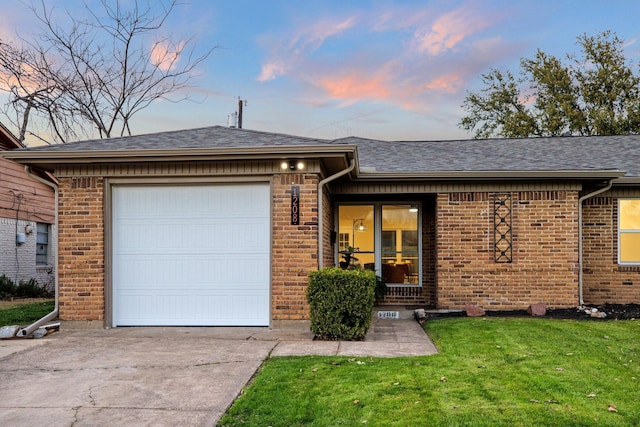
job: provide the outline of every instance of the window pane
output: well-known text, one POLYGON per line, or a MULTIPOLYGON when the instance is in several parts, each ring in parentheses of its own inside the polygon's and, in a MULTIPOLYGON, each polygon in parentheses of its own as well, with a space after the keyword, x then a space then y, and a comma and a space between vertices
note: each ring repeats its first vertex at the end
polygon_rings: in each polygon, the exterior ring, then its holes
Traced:
POLYGON ((36 264, 47 264, 48 260, 48 254, 49 232, 49 224, 43 223, 37 223, 36 232, 36 264))
POLYGON ((418 213, 411 210, 412 205, 382 205, 382 276, 388 284, 401 284, 418 283, 418 213))
POLYGON ((624 233, 620 233, 620 262, 625 263, 640 263, 640 233, 626 233, 622 232, 624 233))
POLYGON ((619 210, 620 223, 619 226, 621 230, 640 230, 640 199, 621 199, 619 202, 620 209, 619 210))
POLYGON ((373 266, 375 261, 374 255, 375 241, 374 218, 374 205, 343 205, 339 207, 338 216, 339 228, 338 232, 341 237, 340 248, 340 264, 344 269, 347 265, 368 268, 367 265, 373 266))

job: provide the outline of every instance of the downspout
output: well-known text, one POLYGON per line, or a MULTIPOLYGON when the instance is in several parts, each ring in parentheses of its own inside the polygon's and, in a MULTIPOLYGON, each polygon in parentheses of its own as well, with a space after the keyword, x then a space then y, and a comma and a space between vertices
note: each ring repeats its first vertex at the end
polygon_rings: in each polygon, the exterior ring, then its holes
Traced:
POLYGON ((320 181, 318 185, 318 233, 318 265, 319 269, 323 269, 323 189, 324 185, 332 181, 353 171, 355 167, 355 159, 351 158, 349 167, 330 176, 320 181))
POLYGON ((603 188, 597 190, 587 194, 579 198, 579 209, 578 213, 579 229, 578 243, 579 261, 579 304, 580 306, 584 305, 583 294, 583 219, 583 203, 586 199, 590 198, 607 191, 610 190, 613 184, 613 180, 609 180, 607 185, 603 188))
POLYGON ((54 216, 55 232, 53 233, 56 243, 55 260, 54 260, 55 300, 54 310, 40 319, 30 325, 20 329, 15 336, 21 337, 25 337, 30 335, 44 324, 57 318, 59 309, 59 289, 58 258, 59 254, 58 247, 58 220, 59 212, 58 208, 59 190, 57 185, 46 180, 32 173, 29 166, 25 166, 25 171, 28 176, 52 188, 55 195, 54 200, 54 216))

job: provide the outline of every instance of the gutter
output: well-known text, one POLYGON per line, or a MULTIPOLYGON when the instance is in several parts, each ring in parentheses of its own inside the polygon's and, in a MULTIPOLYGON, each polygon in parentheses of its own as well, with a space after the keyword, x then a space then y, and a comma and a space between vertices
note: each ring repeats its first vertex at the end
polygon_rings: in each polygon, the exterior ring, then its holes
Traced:
POLYGON ((50 322, 58 317, 59 309, 59 271, 58 258, 59 254, 58 227, 58 223, 59 211, 58 207, 59 189, 57 185, 46 180, 32 173, 29 166, 25 166, 25 171, 28 176, 54 189, 55 199, 55 217, 54 215, 55 230, 54 237, 55 235, 56 248, 54 264, 55 266, 54 276, 55 284, 55 301, 54 310, 32 324, 18 330, 16 337, 26 337, 30 335, 44 324, 50 322))
POLYGON ((358 180, 382 180, 386 181, 393 180, 445 180, 449 181, 456 180, 483 180, 544 179, 583 179, 587 178, 594 179, 606 179, 619 178, 625 175, 626 172, 615 169, 600 169, 596 170, 516 170, 454 171, 410 172, 373 172, 362 170, 358 176, 358 180))
POLYGON ((281 156, 303 158, 342 157, 347 149, 356 149, 352 145, 326 145, 312 146, 276 146, 217 148, 189 148, 151 149, 80 150, 74 151, 24 149, 1 152, 1 156, 19 163, 35 165, 39 168, 47 170, 52 169, 54 165, 69 164, 99 164, 119 162, 132 163, 144 161, 155 162, 168 162, 203 160, 209 161, 250 160, 272 160, 281 156))
POLYGON ((318 238, 318 269, 323 269, 323 189, 324 185, 353 171, 356 165, 356 161, 355 157, 351 159, 350 164, 347 168, 332 175, 322 180, 318 184, 318 192, 317 190, 318 198, 318 238))
POLYGON ((579 304, 580 306, 584 305, 583 294, 583 202, 587 199, 607 191, 611 189, 614 181, 610 179, 605 187, 586 194, 579 198, 578 222, 579 230, 578 242, 579 262, 579 304))

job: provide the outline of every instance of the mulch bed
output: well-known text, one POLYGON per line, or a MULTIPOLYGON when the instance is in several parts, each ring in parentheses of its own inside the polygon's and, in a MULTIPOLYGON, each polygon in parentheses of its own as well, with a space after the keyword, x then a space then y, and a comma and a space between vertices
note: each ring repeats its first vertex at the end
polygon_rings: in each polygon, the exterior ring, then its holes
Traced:
MULTIPOLYGON (((583 310, 577 308, 561 309, 547 309, 545 318, 563 319, 584 320, 603 321, 640 319, 640 304, 605 304, 603 305, 588 305, 589 308, 596 308, 598 311, 606 313, 606 317, 602 318, 598 318, 592 317, 583 310)), ((502 311, 494 311, 486 310, 486 317, 530 317, 526 310, 502 311)), ((466 316, 465 311, 456 313, 439 314, 434 317, 462 317, 466 316)))

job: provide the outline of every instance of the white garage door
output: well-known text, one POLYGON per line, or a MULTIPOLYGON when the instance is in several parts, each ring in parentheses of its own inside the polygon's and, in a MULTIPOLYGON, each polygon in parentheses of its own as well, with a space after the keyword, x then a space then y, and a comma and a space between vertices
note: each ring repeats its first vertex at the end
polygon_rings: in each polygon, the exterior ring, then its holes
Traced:
POLYGON ((269 184, 225 184, 194 186, 114 186, 112 194, 112 293, 112 310, 113 326, 239 326, 243 325, 264 326, 269 325, 270 229, 269 184))

